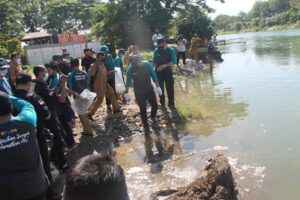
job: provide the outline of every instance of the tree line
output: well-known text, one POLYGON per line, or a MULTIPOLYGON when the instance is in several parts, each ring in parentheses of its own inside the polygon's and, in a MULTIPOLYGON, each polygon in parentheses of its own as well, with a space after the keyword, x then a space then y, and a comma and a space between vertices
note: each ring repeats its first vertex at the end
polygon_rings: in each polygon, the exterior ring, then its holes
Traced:
MULTIPOLYGON (((183 34, 189 39, 195 31, 204 37, 212 37, 211 19, 207 15, 212 9, 208 7, 205 0, 110 0, 103 2, 99 0, 4 0, 0 0, 0 48, 4 46, 3 42, 8 38, 19 37, 26 32, 34 32, 42 30, 42 29, 54 34, 58 33, 71 32, 75 33, 80 30, 91 29, 92 31, 90 37, 96 39, 100 38, 104 41, 109 42, 122 47, 132 43, 138 44, 145 47, 150 44, 149 38, 157 27, 164 35, 174 35, 183 34)), ((225 0, 215 0, 223 2, 225 0)))
POLYGON ((268 29, 274 26, 292 24, 299 23, 300 28, 300 23, 298 22, 300 19, 300 4, 299 0, 258 0, 254 5, 252 9, 248 13, 240 12, 237 16, 221 15, 217 16, 214 20, 214 24, 218 30, 227 31, 236 31, 238 32, 242 30, 253 30, 255 31, 268 29))

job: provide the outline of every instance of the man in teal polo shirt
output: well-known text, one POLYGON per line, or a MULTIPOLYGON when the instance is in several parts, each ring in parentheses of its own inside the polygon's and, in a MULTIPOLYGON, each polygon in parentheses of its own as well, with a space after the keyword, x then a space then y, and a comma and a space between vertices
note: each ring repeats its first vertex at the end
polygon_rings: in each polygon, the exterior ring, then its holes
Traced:
POLYGON ((160 38, 157 40, 158 46, 154 51, 154 56, 153 61, 157 75, 159 84, 162 90, 162 95, 160 98, 160 102, 161 106, 165 107, 165 102, 164 87, 166 84, 166 88, 168 97, 168 106, 172 108, 175 106, 174 97, 174 81, 172 67, 177 61, 175 52, 173 48, 167 46, 167 45, 164 38, 160 38))

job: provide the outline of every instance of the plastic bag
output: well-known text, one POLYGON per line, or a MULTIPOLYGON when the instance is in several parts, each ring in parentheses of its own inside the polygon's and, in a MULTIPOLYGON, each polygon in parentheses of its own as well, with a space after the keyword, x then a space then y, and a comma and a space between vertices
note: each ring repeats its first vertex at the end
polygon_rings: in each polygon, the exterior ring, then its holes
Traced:
POLYGON ((84 115, 88 113, 90 108, 94 101, 94 100, 96 97, 97 96, 96 93, 92 92, 87 89, 86 89, 79 95, 81 96, 74 99, 76 109, 78 114, 80 115, 84 115))
POLYGON ((122 73, 120 68, 117 67, 115 68, 117 72, 115 72, 115 89, 117 94, 121 94, 125 92, 126 90, 124 82, 122 77, 122 73))

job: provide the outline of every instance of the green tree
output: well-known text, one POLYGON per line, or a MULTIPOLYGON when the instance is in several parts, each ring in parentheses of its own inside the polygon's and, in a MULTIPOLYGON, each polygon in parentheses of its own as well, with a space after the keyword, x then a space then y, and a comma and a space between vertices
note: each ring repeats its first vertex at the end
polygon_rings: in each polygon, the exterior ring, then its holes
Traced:
POLYGON ((254 5, 252 9, 249 14, 250 14, 252 18, 258 18, 256 17, 263 18, 264 18, 272 16, 272 9, 271 5, 269 1, 257 1, 254 5))
POLYGON ((237 32, 241 31, 242 27, 242 24, 239 22, 235 24, 235 31, 237 32))
POLYGON ((226 15, 218 15, 214 20, 214 24, 215 24, 217 29, 219 30, 228 31, 232 30, 232 26, 228 26, 236 23, 237 23, 238 20, 237 17, 226 15))
POLYGON ((179 12, 184 10, 191 5, 196 5, 204 8, 211 13, 211 9, 207 7, 204 0, 198 0, 194 1, 190 0, 128 0, 111 0, 107 5, 106 10, 104 13, 103 20, 97 21, 93 27, 93 35, 96 37, 100 37, 105 41, 113 42, 119 46, 126 46, 131 43, 137 44, 140 46, 145 47, 150 45, 150 38, 156 28, 158 28, 165 35, 172 26, 172 22, 174 18, 179 12))
POLYGON ((179 34, 183 34, 186 38, 191 39, 194 33, 198 33, 201 38, 207 37, 205 38, 211 38, 213 31, 211 24, 212 22, 208 17, 203 10, 198 7, 194 6, 190 6, 189 8, 184 10, 180 12, 178 17, 175 23, 176 28, 177 26, 178 32, 179 34))
POLYGON ((300 4, 299 0, 289 0, 289 8, 291 9, 300 10, 300 4))
POLYGON ((24 24, 27 32, 35 32, 44 25, 45 21, 44 14, 45 5, 45 1, 37 0, 24 0, 21 12, 22 12, 24 16, 23 19, 24 24))
POLYGON ((277 13, 281 13, 287 11, 288 11, 289 7, 289 3, 288 0, 270 0, 270 5, 273 12, 277 13))
POLYGON ((16 36, 20 34, 20 33, 24 31, 24 27, 22 22, 23 18, 23 14, 18 10, 22 7, 22 0, 20 1, 16 1, 0 0, 0 33, 9 35, 10 36, 16 36))
POLYGON ((22 53, 24 53, 22 48, 21 45, 21 41, 16 38, 12 38, 12 39, 7 40, 7 51, 9 55, 13 53, 18 53, 22 55, 24 54, 22 53))
POLYGON ((298 20, 300 20, 300 4, 299 0, 258 0, 248 14, 243 12, 239 13, 237 17, 232 17, 224 15, 218 16, 214 21, 219 31, 220 29, 225 31, 230 30, 246 29, 250 28, 253 30, 265 30, 266 28, 278 25, 283 25, 291 23, 297 23, 298 20), (241 23, 242 27, 238 24, 236 23, 241 23))
POLYGON ((6 34, 0 33, 0 56, 3 57, 7 56, 8 54, 7 48, 7 44, 6 42, 9 38, 6 34))
POLYGON ((75 32, 79 30, 86 29, 91 27, 93 22, 92 19, 91 14, 93 7, 97 5, 96 1, 92 0, 63 0, 65 1, 57 0, 49 0, 45 6, 46 22, 44 26, 45 28, 54 32, 61 33, 65 31, 73 31, 75 32))
POLYGON ((237 18, 238 21, 243 24, 247 22, 248 21, 248 17, 247 13, 246 13, 242 11, 238 13, 237 18))

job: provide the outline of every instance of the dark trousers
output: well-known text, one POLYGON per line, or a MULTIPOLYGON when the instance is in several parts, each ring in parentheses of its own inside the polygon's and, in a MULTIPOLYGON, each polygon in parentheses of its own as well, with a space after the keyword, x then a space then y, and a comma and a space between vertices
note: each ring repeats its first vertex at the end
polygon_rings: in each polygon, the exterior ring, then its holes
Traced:
POLYGON ((61 130, 60 130, 58 118, 56 112, 51 111, 51 119, 47 121, 46 126, 52 133, 53 135, 53 145, 50 152, 50 157, 51 159, 56 161, 59 166, 61 166, 65 164, 66 162, 66 158, 65 158, 63 149, 64 145, 63 144, 61 130))
MULTIPOLYGON (((114 91, 116 96, 118 95, 116 95, 115 86, 115 81, 114 77, 112 78, 111 76, 107 81, 108 84, 112 87, 114 91)), ((106 103, 107 107, 110 107, 111 103, 111 102, 107 96, 106 99, 106 103)))
POLYGON ((44 169, 45 172, 47 176, 50 183, 51 185, 52 183, 52 176, 50 166, 50 164, 48 152, 48 147, 44 132, 44 130, 39 128, 37 130, 37 139, 39 146, 40 153, 44 169))
POLYGON ((151 107, 151 118, 152 118, 156 117, 158 106, 155 94, 153 88, 152 88, 147 92, 145 94, 144 90, 143 92, 135 91, 135 93, 136 101, 139 107, 140 111, 141 118, 143 123, 144 127, 148 127, 147 112, 147 101, 150 103, 151 107))
POLYGON ((26 200, 46 200, 46 192, 42 192, 44 193, 39 194, 32 198, 28 199, 23 199, 26 200))
POLYGON ((62 114, 64 115, 59 115, 58 118, 59 118, 62 136, 64 140, 65 141, 67 146, 70 147, 74 145, 75 143, 73 135, 73 132, 71 128, 68 123, 69 121, 67 114, 62 114))
POLYGON ((185 52, 178 52, 177 59, 177 66, 179 63, 180 57, 182 57, 184 66, 186 63, 186 56, 185 52))
POLYGON ((172 69, 173 68, 169 67, 160 72, 156 72, 157 74, 159 84, 162 90, 162 96, 160 96, 160 104, 163 106, 165 106, 165 97, 164 86, 166 85, 167 94, 168 96, 168 105, 170 106, 174 106, 174 81, 172 69))

